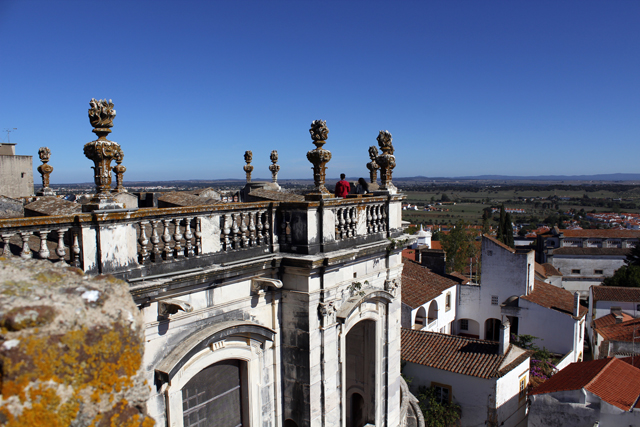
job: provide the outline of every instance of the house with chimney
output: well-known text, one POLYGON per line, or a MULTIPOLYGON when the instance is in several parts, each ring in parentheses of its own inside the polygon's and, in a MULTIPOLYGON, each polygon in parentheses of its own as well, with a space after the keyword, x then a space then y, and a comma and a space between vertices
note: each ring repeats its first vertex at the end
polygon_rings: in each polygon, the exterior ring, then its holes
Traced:
POLYGON ((589 341, 594 358, 635 354, 640 354, 640 349, 636 350, 640 342, 640 326, 636 320, 640 315, 640 288, 599 286, 592 286, 589 291, 589 303, 587 321, 587 330, 589 341))
POLYGON ((403 376, 411 378, 410 389, 415 395, 421 387, 434 387, 437 401, 454 403, 460 406, 461 410, 460 426, 519 426, 525 420, 526 414, 528 381, 531 352, 509 344, 509 323, 505 322, 501 327, 499 341, 497 342, 411 329, 402 328, 401 337, 402 359, 404 363, 403 376))
POLYGON ((531 391, 530 396, 531 404, 528 417, 528 427, 575 427, 588 426, 611 427, 640 425, 640 369, 614 357, 571 364, 531 391))
POLYGON ((587 309, 581 306, 579 296, 546 282, 536 279, 535 251, 531 250, 518 250, 507 246, 493 237, 482 236, 482 277, 480 285, 471 284, 459 286, 458 294, 456 322, 454 326, 455 333, 467 333, 489 340, 498 341, 502 324, 507 321, 511 324, 511 334, 527 334, 538 338, 535 342, 540 348, 544 347, 551 352, 562 356, 562 366, 582 359, 582 351, 584 339, 584 325, 587 309))

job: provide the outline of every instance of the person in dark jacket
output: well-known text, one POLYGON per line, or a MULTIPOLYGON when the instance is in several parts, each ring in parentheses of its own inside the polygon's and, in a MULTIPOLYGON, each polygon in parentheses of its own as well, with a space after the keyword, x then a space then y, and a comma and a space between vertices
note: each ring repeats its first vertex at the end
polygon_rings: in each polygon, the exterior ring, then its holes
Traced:
POLYGON ((345 180, 346 175, 344 173, 340 175, 340 181, 337 182, 335 188, 335 197, 340 198, 346 198, 347 194, 349 194, 350 190, 350 186, 349 182, 345 180))
POLYGON ((369 188, 368 184, 365 179, 361 177, 360 179, 359 177, 358 183, 355 190, 356 194, 365 194, 369 193, 369 188))

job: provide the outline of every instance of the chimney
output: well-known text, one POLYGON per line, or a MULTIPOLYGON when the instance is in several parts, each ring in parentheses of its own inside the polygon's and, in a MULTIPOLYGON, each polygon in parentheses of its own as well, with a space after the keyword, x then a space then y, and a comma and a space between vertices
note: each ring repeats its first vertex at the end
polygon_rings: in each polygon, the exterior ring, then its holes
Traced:
POLYGON ((577 317, 579 316, 580 308, 580 296, 579 292, 576 291, 574 294, 573 314, 573 316, 577 317))
POLYGON ((499 354, 505 354, 509 346, 510 340, 510 322, 506 319, 501 326, 501 331, 499 341, 499 354))

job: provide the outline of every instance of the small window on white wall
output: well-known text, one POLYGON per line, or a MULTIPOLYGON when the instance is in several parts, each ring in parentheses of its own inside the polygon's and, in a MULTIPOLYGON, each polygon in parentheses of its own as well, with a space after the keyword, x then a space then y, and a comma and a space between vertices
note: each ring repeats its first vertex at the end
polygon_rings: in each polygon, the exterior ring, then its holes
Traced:
POLYGON ((491 304, 494 305, 498 305, 499 303, 498 296, 494 295, 492 295, 491 298, 491 304))
POLYGON ((449 292, 446 294, 445 301, 445 311, 449 311, 451 308, 451 292, 449 292))
POLYGON ((461 319, 460 322, 460 329, 466 331, 470 330, 469 329, 469 323, 468 319, 461 319))

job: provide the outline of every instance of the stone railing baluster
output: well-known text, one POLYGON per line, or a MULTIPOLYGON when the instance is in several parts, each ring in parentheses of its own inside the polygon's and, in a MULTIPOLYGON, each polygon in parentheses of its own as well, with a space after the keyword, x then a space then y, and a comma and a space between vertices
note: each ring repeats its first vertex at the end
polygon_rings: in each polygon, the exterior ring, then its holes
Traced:
POLYGON ((238 214, 234 213, 231 215, 233 220, 232 226, 233 240, 233 249, 239 249, 240 247, 240 229, 238 223, 238 214))
POLYGON ((250 246, 255 247, 257 243, 256 232, 256 225, 254 219, 258 212, 254 211, 250 211, 249 214, 249 227, 248 227, 250 235, 250 246))
POLYGON ((152 228, 152 234, 150 240, 153 245, 151 255, 151 260, 154 262, 161 262, 161 253, 159 245, 160 239, 158 232, 158 228, 161 221, 159 220, 155 220, 151 222, 152 228))
POLYGON ((48 235, 50 231, 48 230, 42 230, 37 232, 40 238, 40 249, 38 253, 39 257, 42 259, 48 259, 50 255, 50 253, 47 242, 48 235))
POLYGON ((72 265, 75 267, 80 267, 81 265, 80 256, 81 250, 79 242, 79 230, 73 230, 73 241, 71 249, 72 257, 72 265))
POLYGON ((258 246, 262 245, 264 240, 263 235, 263 231, 264 227, 263 226, 262 219, 263 211, 259 209, 256 213, 256 241, 258 246))
POLYGON ((197 255, 201 255, 202 253, 202 234, 201 217, 196 217, 196 229, 195 233, 196 241, 196 247, 197 255))
POLYGON ((223 221, 221 238, 223 246, 223 251, 229 251, 231 248, 231 241, 230 236, 232 224, 231 214, 226 214, 220 218, 223 221))
POLYGON ((351 237, 356 237, 357 235, 357 208, 354 206, 350 208, 351 220, 351 237))
POLYGON ((339 231, 340 239, 346 238, 345 237, 345 232, 344 228, 345 224, 344 213, 344 208, 340 208, 338 209, 339 227, 339 231))
POLYGON ((181 242, 183 238, 181 231, 181 225, 182 219, 176 217, 173 221, 175 226, 174 233, 173 237, 175 242, 174 249, 176 259, 183 258, 184 256, 184 251, 181 245, 181 242))
POLYGON ((3 243, 3 247, 2 256, 11 256, 12 254, 10 250, 10 239, 16 234, 14 233, 7 233, 1 235, 3 243))
POLYGON ((268 246, 271 242, 270 226, 270 219, 271 211, 269 210, 263 210, 261 215, 264 215, 264 244, 268 246))
POLYGON ((381 231, 385 232, 389 230, 386 210, 386 206, 385 205, 381 205, 382 218, 381 223, 382 229, 381 231))
POLYGON ((29 243, 29 239, 32 234, 31 232, 21 232, 20 234, 22 241, 22 249, 20 255, 22 258, 27 259, 32 257, 32 251, 30 250, 29 243))
POLYGON ((249 239, 247 235, 248 228, 246 224, 245 218, 246 212, 242 212, 239 214, 240 218, 240 236, 242 248, 247 248, 249 245, 249 239))
POLYGON ((138 225, 140 230, 140 236, 138 240, 139 244, 140 244, 139 261, 140 264, 144 264, 148 261, 149 255, 147 248, 149 241, 146 235, 146 224, 149 224, 149 221, 140 221, 138 225))
POLYGON ((169 233, 169 227, 171 222, 170 218, 162 220, 164 227, 162 238, 162 240, 164 243, 163 256, 164 260, 172 260, 173 256, 172 250, 170 244, 171 240, 171 236, 169 233))
POLYGON ((191 230, 191 224, 192 218, 188 217, 186 218, 185 219, 185 232, 184 237, 186 244, 185 252, 187 257, 193 257, 194 255, 194 248, 192 242, 193 234, 191 230))
POLYGON ((56 254, 58 255, 59 259, 59 261, 63 261, 66 254, 66 249, 64 245, 64 235, 68 228, 63 228, 65 229, 59 229, 57 230, 58 238, 58 242, 56 250, 56 254))

